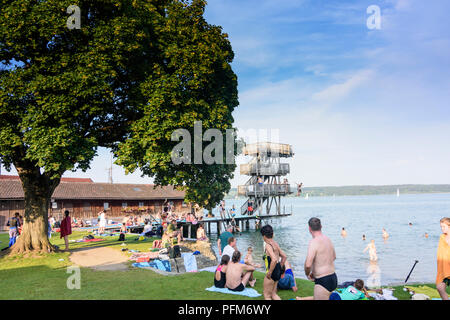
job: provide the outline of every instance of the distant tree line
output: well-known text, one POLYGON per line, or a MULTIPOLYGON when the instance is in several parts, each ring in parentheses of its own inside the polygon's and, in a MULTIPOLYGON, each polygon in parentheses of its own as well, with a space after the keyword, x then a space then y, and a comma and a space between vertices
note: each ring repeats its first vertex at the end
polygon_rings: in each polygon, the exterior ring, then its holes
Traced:
MULTIPOLYGON (((401 194, 410 194, 433 193, 450 193, 450 184, 442 184, 424 185, 410 184, 408 185, 394 185, 372 186, 369 185, 365 186, 336 186, 314 187, 306 187, 302 188, 302 196, 309 194, 309 196, 328 196, 367 195, 397 194, 397 188, 401 194)), ((237 195, 237 188, 231 188, 226 198, 235 198, 237 195)), ((291 187, 291 188, 294 193, 289 196, 291 197, 296 197, 296 189, 291 187)))

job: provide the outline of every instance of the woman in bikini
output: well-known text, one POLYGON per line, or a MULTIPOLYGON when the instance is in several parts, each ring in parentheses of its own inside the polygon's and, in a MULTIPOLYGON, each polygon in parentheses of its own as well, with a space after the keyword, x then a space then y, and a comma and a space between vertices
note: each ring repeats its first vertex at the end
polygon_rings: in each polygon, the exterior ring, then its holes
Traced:
POLYGON ((277 284, 280 279, 283 272, 282 267, 285 263, 287 258, 285 254, 281 249, 278 244, 278 243, 273 240, 273 229, 270 225, 266 225, 261 228, 261 232, 263 239, 266 244, 265 249, 264 260, 267 272, 263 282, 264 294, 265 300, 282 300, 277 294, 277 284))
POLYGON ((221 259, 220 265, 217 268, 215 272, 214 282, 214 286, 218 288, 225 288, 226 280, 226 273, 228 262, 230 261, 230 257, 227 255, 223 255, 221 259))

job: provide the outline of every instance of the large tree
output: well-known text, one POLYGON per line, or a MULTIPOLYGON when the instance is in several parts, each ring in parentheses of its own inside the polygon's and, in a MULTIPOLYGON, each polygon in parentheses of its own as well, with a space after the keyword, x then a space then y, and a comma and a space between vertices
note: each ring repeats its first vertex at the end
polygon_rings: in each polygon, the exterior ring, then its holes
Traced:
POLYGON ((170 162, 170 153, 176 143, 170 139, 173 130, 185 127, 191 129, 195 120, 202 120, 204 128, 217 128, 223 131, 233 125, 231 113, 237 105, 237 79, 231 68, 233 53, 227 37, 219 27, 208 24, 203 17, 206 1, 160 0, 101 1, 25 0, 10 1, 0 0, 0 158, 7 169, 15 167, 21 179, 25 197, 25 221, 21 237, 11 251, 18 254, 30 250, 50 252, 54 250, 47 237, 47 216, 49 201, 64 172, 78 169, 87 170, 99 147, 111 148, 121 163, 130 171, 141 168, 145 174, 154 177, 157 184, 173 183, 184 187, 190 200, 200 202, 206 198, 204 186, 200 197, 195 191, 198 182, 225 183, 218 190, 229 188, 228 180, 235 165, 189 166, 185 165, 177 167, 170 162), (74 3, 80 8, 81 29, 70 29, 67 25, 67 8, 74 3))

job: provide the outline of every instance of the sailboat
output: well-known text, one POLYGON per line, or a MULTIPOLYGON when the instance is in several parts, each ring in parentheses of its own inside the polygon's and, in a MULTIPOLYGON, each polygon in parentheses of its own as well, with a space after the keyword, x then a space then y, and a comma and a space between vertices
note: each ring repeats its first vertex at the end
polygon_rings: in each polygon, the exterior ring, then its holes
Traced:
POLYGON ((400 195, 400 192, 398 187, 397 189, 397 197, 401 196, 400 195))

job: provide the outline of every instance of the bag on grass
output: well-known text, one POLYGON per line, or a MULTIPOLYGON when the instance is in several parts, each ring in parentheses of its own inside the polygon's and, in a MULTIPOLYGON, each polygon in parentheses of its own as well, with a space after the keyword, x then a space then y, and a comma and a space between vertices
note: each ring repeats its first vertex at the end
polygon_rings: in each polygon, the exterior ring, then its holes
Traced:
POLYGON ((179 245, 175 245, 171 247, 169 247, 169 257, 173 259, 176 258, 181 257, 181 253, 179 245))

